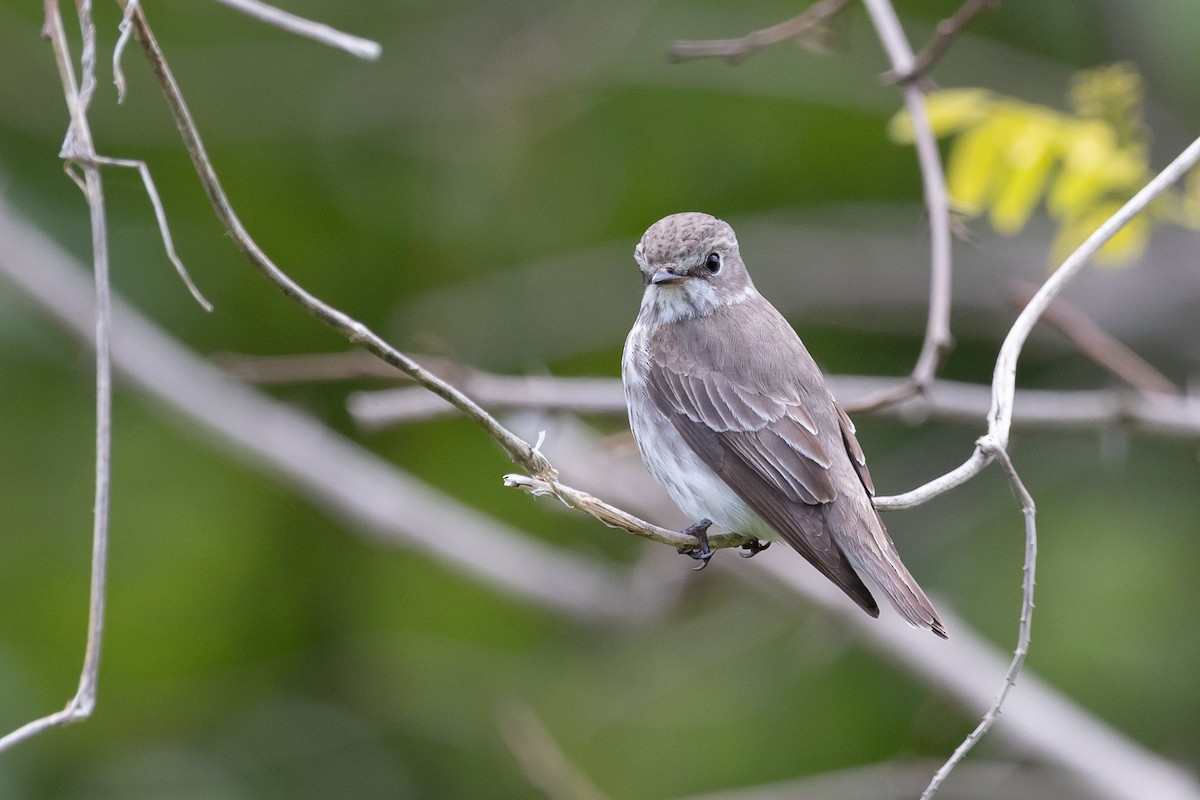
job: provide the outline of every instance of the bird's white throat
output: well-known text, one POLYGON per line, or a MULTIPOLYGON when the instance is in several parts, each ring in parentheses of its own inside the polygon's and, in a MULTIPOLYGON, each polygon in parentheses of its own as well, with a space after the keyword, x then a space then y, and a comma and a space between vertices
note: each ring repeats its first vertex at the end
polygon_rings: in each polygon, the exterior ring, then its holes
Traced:
POLYGON ((645 289, 641 303, 641 317, 650 323, 665 324, 680 320, 706 316, 721 307, 743 302, 758 294, 751 282, 733 291, 726 287, 716 285, 708 281, 697 279, 687 279, 680 283, 659 286, 650 283, 645 289))

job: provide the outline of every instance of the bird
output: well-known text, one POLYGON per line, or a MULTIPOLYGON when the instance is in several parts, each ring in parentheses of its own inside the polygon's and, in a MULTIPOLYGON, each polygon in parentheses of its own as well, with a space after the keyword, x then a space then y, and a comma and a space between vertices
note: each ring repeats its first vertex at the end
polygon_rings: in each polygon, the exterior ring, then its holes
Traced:
POLYGON ((711 555, 706 534, 710 524, 754 538, 745 555, 752 555, 774 541, 786 542, 873 618, 880 610, 862 575, 882 590, 909 625, 948 637, 935 608, 902 561, 872 501, 875 489, 851 420, 833 396, 818 366, 784 316, 756 290, 743 261, 734 231, 728 223, 706 213, 690 212, 669 215, 649 227, 633 251, 644 285, 639 312, 623 349, 622 378, 631 430, 647 469, 685 515, 698 521, 683 531, 697 537, 700 551, 688 553, 706 563, 711 555))

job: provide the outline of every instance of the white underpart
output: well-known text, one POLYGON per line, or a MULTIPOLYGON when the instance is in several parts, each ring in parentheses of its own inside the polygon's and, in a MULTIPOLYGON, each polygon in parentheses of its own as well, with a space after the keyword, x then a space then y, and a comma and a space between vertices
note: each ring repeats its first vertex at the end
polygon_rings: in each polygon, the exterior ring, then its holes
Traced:
POLYGON ((685 442, 665 415, 654 405, 647 387, 649 338, 653 326, 697 315, 697 307, 708 308, 700 314, 707 313, 719 305, 742 302, 756 292, 751 285, 732 297, 719 300, 707 281, 689 279, 680 284, 647 287, 638 320, 626 341, 622 364, 622 373, 631 428, 646 468, 692 523, 707 518, 724 530, 741 532, 764 539, 776 538, 776 534, 749 507, 685 442))

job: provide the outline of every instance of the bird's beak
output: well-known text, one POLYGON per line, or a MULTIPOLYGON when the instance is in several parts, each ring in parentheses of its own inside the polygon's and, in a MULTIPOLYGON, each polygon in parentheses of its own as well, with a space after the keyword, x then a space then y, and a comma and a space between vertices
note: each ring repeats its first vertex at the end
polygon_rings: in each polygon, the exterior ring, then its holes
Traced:
POLYGON ((651 278, 651 283, 657 286, 676 284, 685 280, 688 276, 685 274, 677 274, 665 268, 659 268, 651 278))

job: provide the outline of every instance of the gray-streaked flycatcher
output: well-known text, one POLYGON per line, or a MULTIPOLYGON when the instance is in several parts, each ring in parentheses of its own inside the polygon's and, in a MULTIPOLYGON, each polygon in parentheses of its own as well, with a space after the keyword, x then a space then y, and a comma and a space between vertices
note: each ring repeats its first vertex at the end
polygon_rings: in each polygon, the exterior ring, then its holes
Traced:
POLYGON ((625 344, 622 373, 631 426, 645 465, 685 514, 700 521, 686 530, 700 538, 699 558, 708 559, 706 531, 710 524, 768 541, 782 538, 873 617, 880 611, 856 568, 882 589, 909 624, 947 636, 933 605, 903 564, 870 498, 875 492, 852 422, 832 396, 817 365, 785 318, 755 289, 742 260, 734 232, 728 224, 707 214, 693 212, 670 215, 648 228, 634 252, 645 286, 639 314, 625 344))

